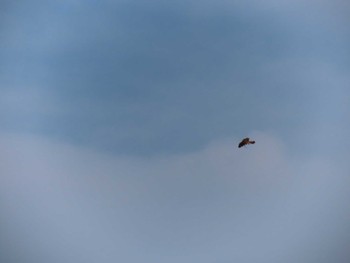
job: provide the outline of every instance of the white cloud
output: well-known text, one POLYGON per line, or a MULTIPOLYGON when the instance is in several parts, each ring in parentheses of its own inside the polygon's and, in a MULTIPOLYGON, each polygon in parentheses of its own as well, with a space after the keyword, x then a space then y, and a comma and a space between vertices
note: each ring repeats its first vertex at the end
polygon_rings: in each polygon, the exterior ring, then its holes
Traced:
POLYGON ((340 235, 342 228, 348 227, 344 210, 348 206, 345 201, 349 196, 346 189, 350 182, 344 175, 346 167, 339 167, 329 161, 321 160, 291 160, 283 142, 266 133, 256 132, 251 135, 258 142, 254 145, 243 149, 237 149, 238 138, 230 138, 212 143, 202 150, 191 154, 146 158, 136 158, 108 155, 38 138, 4 135, 0 137, 1 153, 1 200, 3 224, 7 229, 5 237, 7 242, 14 242, 26 257, 34 262, 40 257, 58 262, 112 262, 118 261, 139 262, 192 262, 197 261, 208 262, 239 259, 248 262, 292 262, 291 259, 299 258, 304 262, 311 262, 319 257, 308 253, 316 249, 323 257, 332 256, 332 243, 343 244, 349 237, 340 235))

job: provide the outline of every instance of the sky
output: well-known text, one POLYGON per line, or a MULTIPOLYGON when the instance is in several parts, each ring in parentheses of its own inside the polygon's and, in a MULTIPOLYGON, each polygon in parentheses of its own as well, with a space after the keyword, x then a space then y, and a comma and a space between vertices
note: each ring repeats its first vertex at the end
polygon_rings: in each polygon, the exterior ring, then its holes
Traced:
POLYGON ((308 263, 349 262, 350 226, 350 177, 350 143, 347 138, 350 131, 350 61, 349 2, 340 0, 281 1, 235 0, 182 0, 171 2, 156 0, 98 0, 26 1, 1 1, 0 8, 0 207, 0 261, 12 263, 69 263, 92 262, 161 263, 227 263, 232 262, 255 263, 308 263), (257 142, 242 149, 236 148, 241 139, 248 136, 257 142))

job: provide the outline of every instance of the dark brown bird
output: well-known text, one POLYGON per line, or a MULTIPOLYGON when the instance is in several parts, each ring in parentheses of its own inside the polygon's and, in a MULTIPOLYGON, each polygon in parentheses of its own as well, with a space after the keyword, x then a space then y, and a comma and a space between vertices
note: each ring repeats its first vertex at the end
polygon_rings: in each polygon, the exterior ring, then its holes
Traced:
POLYGON ((248 138, 244 138, 239 144, 238 147, 241 148, 243 146, 250 144, 255 144, 255 141, 249 141, 251 140, 247 137, 248 138))

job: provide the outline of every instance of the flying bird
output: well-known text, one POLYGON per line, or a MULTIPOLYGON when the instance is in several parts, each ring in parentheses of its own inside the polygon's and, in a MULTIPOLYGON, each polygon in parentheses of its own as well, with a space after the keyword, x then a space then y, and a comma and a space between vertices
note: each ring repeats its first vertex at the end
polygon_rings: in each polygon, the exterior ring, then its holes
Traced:
POLYGON ((239 144, 238 147, 241 148, 243 146, 250 144, 255 144, 255 141, 249 141, 251 140, 247 137, 248 138, 244 138, 239 144))

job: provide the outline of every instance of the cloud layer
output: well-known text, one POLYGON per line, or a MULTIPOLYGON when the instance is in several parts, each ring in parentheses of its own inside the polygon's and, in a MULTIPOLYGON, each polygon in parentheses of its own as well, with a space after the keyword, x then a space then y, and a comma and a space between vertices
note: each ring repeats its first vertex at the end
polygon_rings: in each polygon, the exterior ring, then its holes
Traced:
POLYGON ((214 142, 200 151, 190 154, 148 158, 132 158, 95 153, 85 149, 29 137, 1 135, 1 195, 2 225, 3 229, 1 253, 6 261, 21 262, 155 262, 230 262, 234 261, 253 262, 328 262, 332 260, 346 263, 349 224, 347 219, 349 215, 348 194, 349 181, 346 176, 345 167, 329 161, 291 160, 282 142, 268 134, 259 132, 253 134, 258 144, 245 149, 237 149, 237 137, 214 142))

